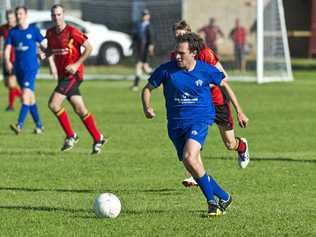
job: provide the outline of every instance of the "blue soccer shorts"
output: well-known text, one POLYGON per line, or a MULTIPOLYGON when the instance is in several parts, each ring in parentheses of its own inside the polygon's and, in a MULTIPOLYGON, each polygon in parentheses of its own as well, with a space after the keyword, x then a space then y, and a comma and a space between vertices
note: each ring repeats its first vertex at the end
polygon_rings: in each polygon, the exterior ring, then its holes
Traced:
POLYGON ((17 70, 16 69, 15 74, 17 78, 18 83, 21 89, 25 89, 27 88, 32 90, 33 92, 35 89, 35 83, 37 72, 37 70, 35 70, 21 71, 17 70))
POLYGON ((183 152, 185 144, 188 139, 192 139, 196 141, 203 146, 204 143, 208 133, 208 130, 209 124, 204 122, 193 122, 191 123, 179 126, 173 126, 170 124, 168 124, 168 134, 176 149, 179 161, 183 161, 183 152))

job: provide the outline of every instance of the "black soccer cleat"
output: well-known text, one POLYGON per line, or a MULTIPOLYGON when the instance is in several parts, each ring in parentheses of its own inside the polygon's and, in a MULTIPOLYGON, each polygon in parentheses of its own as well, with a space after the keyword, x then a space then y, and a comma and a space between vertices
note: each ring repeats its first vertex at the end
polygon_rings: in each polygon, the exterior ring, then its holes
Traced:
POLYGON ((209 203, 208 212, 208 217, 211 218, 223 215, 224 214, 219 205, 215 203, 209 203))
POLYGON ((15 124, 10 124, 10 129, 17 135, 19 135, 22 131, 22 129, 19 125, 15 124))
POLYGON ((107 143, 108 141, 108 139, 104 138, 102 134, 101 137, 100 141, 94 142, 93 147, 92 145, 92 150, 91 154, 93 155, 94 154, 99 154, 102 150, 103 145, 107 143))
POLYGON ((232 202, 232 197, 233 196, 229 195, 229 199, 226 201, 225 201, 222 199, 219 200, 219 206, 221 210, 223 213, 224 215, 226 210, 231 204, 232 202))
POLYGON ((61 149, 61 151, 67 151, 72 149, 77 142, 78 144, 79 139, 78 135, 75 134, 74 136, 68 138, 68 136, 65 140, 63 145, 61 149))

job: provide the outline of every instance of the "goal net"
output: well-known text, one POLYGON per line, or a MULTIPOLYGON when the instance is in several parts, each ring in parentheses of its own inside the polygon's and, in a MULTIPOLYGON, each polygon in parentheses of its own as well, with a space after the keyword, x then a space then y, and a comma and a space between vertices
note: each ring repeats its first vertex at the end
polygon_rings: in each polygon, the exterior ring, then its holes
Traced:
MULTIPOLYGON (((151 22, 153 27, 156 55, 150 59, 150 63, 155 66, 168 60, 169 53, 174 47, 174 38, 171 26, 176 22, 184 18, 191 26, 193 31, 200 32, 201 36, 207 39, 207 34, 202 30, 203 26, 208 26, 211 18, 215 20, 214 24, 222 33, 216 33, 214 42, 217 48, 217 53, 231 80, 250 81, 255 81, 262 83, 276 81, 289 81, 293 80, 288 42, 287 37, 286 22, 282 0, 223 0, 219 1, 201 0, 116 0, 115 3, 111 0, 94 1, 86 0, 41 0, 34 1, 0 0, 1 6, 10 3, 13 8, 19 3, 24 2, 28 8, 48 10, 55 3, 62 3, 66 8, 68 14, 74 13, 85 21, 106 25, 109 29, 131 34, 136 21, 140 19, 142 10, 146 8, 151 12, 151 22), (232 34, 237 20, 246 32, 244 36, 232 34), (234 39, 244 37, 244 41, 241 54, 235 47, 234 39)), ((2 8, 2 20, 3 18, 4 8, 2 8)), ((134 61, 130 59, 131 65, 134 61)))

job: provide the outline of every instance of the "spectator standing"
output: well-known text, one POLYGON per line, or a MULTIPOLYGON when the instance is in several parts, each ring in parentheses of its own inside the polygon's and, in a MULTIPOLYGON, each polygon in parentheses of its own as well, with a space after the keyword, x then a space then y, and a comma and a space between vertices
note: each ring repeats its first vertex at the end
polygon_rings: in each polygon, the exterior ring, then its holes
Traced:
POLYGON ((204 26, 200 29, 198 31, 199 34, 203 34, 205 39, 206 45, 213 50, 215 54, 219 54, 218 53, 217 41, 219 37, 224 37, 224 35, 220 28, 215 24, 215 18, 210 18, 209 23, 208 25, 204 26))
POLYGON ((235 62, 236 68, 240 70, 241 71, 245 71, 246 69, 245 47, 246 43, 246 35, 247 33, 246 28, 240 25, 240 20, 237 18, 235 21, 235 27, 231 30, 230 34, 230 38, 233 40, 234 44, 234 50, 235 62))
POLYGON ((150 21, 151 16, 149 10, 143 9, 141 21, 137 25, 135 31, 133 35, 133 44, 136 55, 137 62, 135 68, 135 76, 132 88, 133 91, 137 91, 140 79, 141 73, 149 74, 152 72, 152 68, 150 66, 148 62, 148 56, 154 54, 153 35, 152 29, 150 21))

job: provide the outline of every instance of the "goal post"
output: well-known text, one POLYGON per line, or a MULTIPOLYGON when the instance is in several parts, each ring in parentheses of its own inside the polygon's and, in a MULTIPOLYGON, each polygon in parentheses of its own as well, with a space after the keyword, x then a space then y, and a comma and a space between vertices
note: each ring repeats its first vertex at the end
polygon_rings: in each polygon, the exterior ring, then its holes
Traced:
POLYGON ((282 0, 257 0, 257 70, 257 83, 263 83, 277 81, 294 81, 291 64, 285 19, 283 4, 282 0))

